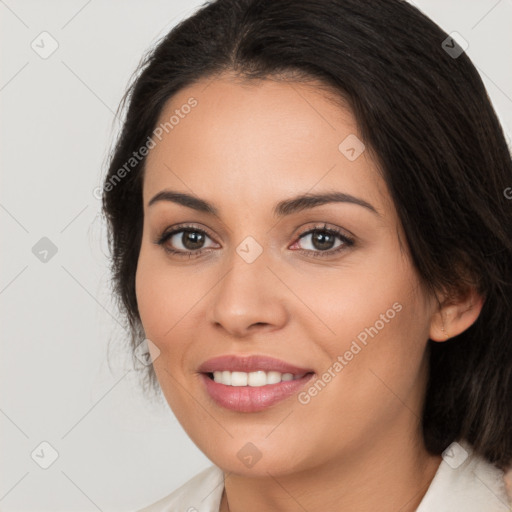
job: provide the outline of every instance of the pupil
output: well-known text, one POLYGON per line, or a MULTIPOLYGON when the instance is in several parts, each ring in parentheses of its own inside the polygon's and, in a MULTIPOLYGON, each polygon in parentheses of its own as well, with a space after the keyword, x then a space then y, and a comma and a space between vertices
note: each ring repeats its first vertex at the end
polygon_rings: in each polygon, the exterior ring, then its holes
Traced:
POLYGON ((198 249, 204 242, 204 235, 201 233, 190 231, 183 233, 182 238, 182 242, 185 247, 190 250, 198 249))
POLYGON ((334 242, 334 235, 330 233, 326 233, 325 231, 314 231, 312 235, 313 245, 318 249, 331 249, 334 242))

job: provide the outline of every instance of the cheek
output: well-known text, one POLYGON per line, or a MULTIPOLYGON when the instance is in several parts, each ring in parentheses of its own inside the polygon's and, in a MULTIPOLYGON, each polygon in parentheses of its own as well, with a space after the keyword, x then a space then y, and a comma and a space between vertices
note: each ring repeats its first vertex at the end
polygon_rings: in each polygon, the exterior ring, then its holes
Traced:
POLYGON ((135 287, 139 313, 146 337, 158 347, 159 355, 153 365, 160 384, 170 403, 174 403, 175 386, 174 377, 181 381, 188 376, 187 360, 190 356, 191 342, 195 328, 199 326, 201 311, 199 305, 208 287, 204 283, 205 276, 197 274, 192 277, 189 270, 183 269, 168 262, 162 249, 142 243, 135 278, 135 287))
POLYGON ((340 376, 333 388, 353 390, 357 396, 354 403, 375 402, 372 398, 382 394, 376 391, 386 391, 386 384, 392 389, 407 391, 413 386, 418 376, 428 338, 429 320, 428 304, 420 290, 418 279, 410 263, 397 252, 389 252, 357 268, 357 272, 348 271, 337 279, 326 282, 314 303, 318 306, 319 315, 333 332, 324 337, 321 343, 331 365, 341 358, 342 370, 338 364, 336 374, 340 376))
POLYGON ((424 325, 425 317, 422 302, 412 298, 406 282, 401 287, 394 279, 388 288, 367 289, 368 293, 365 297, 357 293, 347 295, 337 309, 337 316, 323 317, 337 335, 327 336, 321 346, 326 356, 325 365, 318 377, 327 384, 308 387, 300 398, 304 408, 304 423, 310 418, 316 418, 322 425, 323 435, 331 440, 331 448, 347 444, 356 449, 361 441, 378 435, 385 425, 391 425, 412 414, 421 415, 418 406, 423 387, 421 371, 427 336, 424 325), (338 441, 333 441, 338 432, 343 432, 338 441))
POLYGON ((341 350, 346 342, 360 336, 361 341, 371 336, 367 329, 380 338, 394 330, 402 331, 408 329, 407 323, 411 318, 416 319, 416 327, 424 320, 425 307, 418 293, 419 288, 416 276, 408 261, 404 259, 396 247, 390 245, 379 250, 374 249, 357 254, 346 264, 330 270, 324 275, 315 274, 310 277, 294 280, 294 290, 299 297, 307 297, 307 301, 316 317, 314 324, 318 333, 322 333, 322 339, 329 340, 326 345, 322 340, 322 344, 332 354, 341 350), (321 319, 327 328, 318 329, 318 319, 321 319))
POLYGON ((165 293, 167 286, 165 277, 159 270, 158 265, 153 265, 146 252, 142 247, 139 259, 135 279, 135 286, 137 301, 139 312, 147 337, 153 340, 152 337, 159 338, 164 331, 167 323, 168 311, 172 309, 173 293, 165 293))
POLYGON ((181 387, 175 383, 175 379, 182 383, 181 364, 186 346, 186 338, 181 344, 178 335, 180 326, 179 322, 190 308, 181 290, 185 291, 189 289, 179 279, 179 272, 171 272, 165 264, 165 259, 153 247, 148 247, 143 244, 140 252, 135 279, 135 288, 139 313, 146 337, 158 347, 158 357, 153 360, 153 367, 162 390, 169 404, 173 410, 180 411, 186 409, 186 405, 181 401, 179 394, 175 391, 181 387))
POLYGON ((135 287, 138 307, 141 319, 148 338, 154 337, 156 342, 161 343, 167 338, 172 337, 172 329, 186 313, 197 299, 198 292, 194 291, 192 280, 186 277, 186 272, 181 272, 177 269, 171 269, 160 252, 163 249, 150 247, 143 243, 139 257, 135 279, 135 287))

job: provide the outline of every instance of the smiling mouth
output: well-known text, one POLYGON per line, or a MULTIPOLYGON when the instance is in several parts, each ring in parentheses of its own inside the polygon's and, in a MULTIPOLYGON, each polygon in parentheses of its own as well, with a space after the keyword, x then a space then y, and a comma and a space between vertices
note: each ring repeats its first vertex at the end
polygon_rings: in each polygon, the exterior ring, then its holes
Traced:
POLYGON ((266 371, 260 370, 252 372, 247 372, 223 370, 224 371, 207 372, 206 375, 216 383, 234 387, 260 387, 285 382, 302 379, 306 375, 311 375, 315 372, 307 372, 299 374, 283 373, 276 371, 266 371))
POLYGON ((218 371, 200 373, 205 392, 216 405, 229 410, 240 413, 254 413, 263 411, 279 403, 284 402, 296 394, 314 378, 316 374, 312 371, 297 373, 283 373, 276 371, 267 371, 259 370, 248 372, 222 370, 218 371))

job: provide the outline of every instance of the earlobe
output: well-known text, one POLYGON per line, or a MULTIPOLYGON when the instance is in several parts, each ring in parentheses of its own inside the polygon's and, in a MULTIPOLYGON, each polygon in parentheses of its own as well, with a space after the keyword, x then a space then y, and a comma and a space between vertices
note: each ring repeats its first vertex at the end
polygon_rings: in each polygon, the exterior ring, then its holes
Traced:
POLYGON ((429 335, 429 338, 434 341, 443 342, 460 334, 469 328, 477 319, 480 313, 484 303, 484 298, 472 287, 468 294, 461 300, 455 303, 453 301, 441 306, 432 316, 429 335))

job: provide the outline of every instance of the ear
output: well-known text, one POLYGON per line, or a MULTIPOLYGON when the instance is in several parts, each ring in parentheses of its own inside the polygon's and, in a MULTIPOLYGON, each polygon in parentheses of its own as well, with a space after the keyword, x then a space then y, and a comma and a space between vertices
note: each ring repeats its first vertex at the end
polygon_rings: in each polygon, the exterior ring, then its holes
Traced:
POLYGON ((465 295, 456 300, 445 300, 432 316, 431 320, 429 337, 434 341, 442 342, 458 335, 470 327, 477 319, 480 313, 484 303, 484 298, 478 293, 474 287, 471 287, 465 295))

